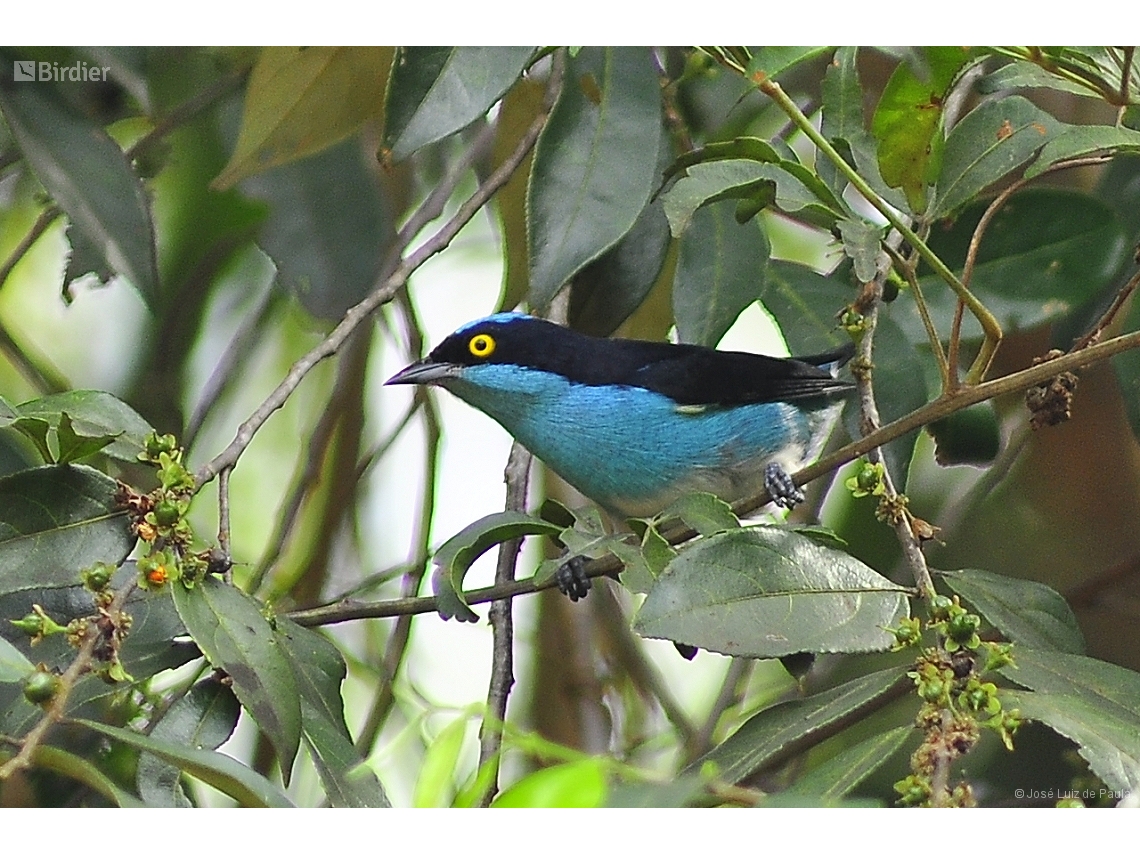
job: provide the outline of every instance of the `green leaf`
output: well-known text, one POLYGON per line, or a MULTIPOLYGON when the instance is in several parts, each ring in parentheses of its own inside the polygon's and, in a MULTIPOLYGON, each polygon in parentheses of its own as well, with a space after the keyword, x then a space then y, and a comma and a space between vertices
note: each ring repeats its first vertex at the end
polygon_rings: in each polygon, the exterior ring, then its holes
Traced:
MULTIPOLYGON (((854 165, 851 142, 865 134, 863 104, 863 90, 859 79, 856 61, 857 47, 841 47, 836 52, 832 61, 825 71, 821 87, 821 133, 850 164, 854 165)), ((816 155, 816 168, 820 177, 831 189, 836 196, 841 196, 848 182, 833 163, 821 154, 816 155)))
POLYGON ((506 790, 492 803, 492 807, 513 808, 525 807, 540 808, 596 808, 604 805, 609 794, 605 768, 606 758, 588 758, 539 770, 528 775, 506 790))
POLYGON ((758 137, 746 136, 725 140, 714 141, 678 155, 662 173, 665 183, 678 174, 697 164, 728 160, 744 160, 762 163, 779 163, 783 158, 781 151, 776 148, 772 142, 758 137))
POLYGON ((450 802, 454 784, 455 769, 465 736, 468 723, 466 717, 460 716, 449 723, 429 745, 420 768, 420 772, 415 785, 412 802, 414 807, 447 807, 450 802))
POLYGON ((945 216, 971 201, 982 191, 1027 161, 1046 144, 1059 138, 1065 126, 1055 120, 1052 116, 1021 96, 1012 96, 987 102, 969 113, 954 127, 946 141, 941 172, 938 177, 935 200, 930 212, 932 218, 945 216))
POLYGON ((1140 132, 1126 127, 1102 126, 1068 126, 1057 136, 1048 141, 1035 161, 1026 169, 1025 178, 1031 178, 1044 172, 1046 168, 1059 161, 1088 156, 1097 153, 1140 153, 1140 132))
POLYGON ((110 726, 100 722, 79 719, 75 722, 96 732, 143 751, 151 752, 233 798, 243 807, 293 807, 292 802, 274 785, 252 770, 226 755, 205 749, 197 749, 143 735, 128 729, 110 726))
POLYGON ((775 78, 799 64, 823 54, 830 49, 826 46, 805 47, 777 46, 755 48, 747 68, 748 77, 755 82, 775 78))
POLYGON ((643 636, 666 639, 735 656, 772 658, 800 652, 862 652, 887 649, 893 638, 884 628, 910 614, 906 591, 849 555, 790 530, 775 526, 756 526, 726 532, 703 540, 682 551, 648 594, 634 622, 634 629, 643 636))
POLYGON ((1032 694, 1009 692, 1003 703, 1004 708, 1018 707, 1025 717, 1042 722, 1063 736, 1074 741, 1093 772, 1112 789, 1134 790, 1140 787, 1140 714, 1136 701, 1140 694, 1140 674, 1096 659, 1057 652, 1019 648, 1015 654, 1017 667, 1003 670, 1003 675, 1021 685, 1033 690, 1032 694))
POLYGON ((917 733, 913 725, 904 725, 872 736, 845 750, 806 773, 788 788, 787 793, 799 795, 816 795, 826 799, 841 799, 849 793, 873 772, 895 755, 911 735, 917 733))
POLYGON ((1050 650, 1077 655, 1085 652, 1084 640, 1075 616, 1066 601, 1058 592, 1038 582, 995 574, 974 568, 939 574, 951 590, 969 602, 980 615, 1012 641, 1040 650, 1050 650))
POLYGON ((118 460, 137 464, 139 453, 144 450, 146 437, 155 429, 127 404, 109 393, 96 390, 73 390, 31 400, 17 406, 15 410, 21 417, 42 419, 57 430, 61 415, 67 413, 74 429, 80 436, 93 440, 111 439, 101 453, 118 460))
POLYGON ((121 808, 144 807, 147 806, 133 795, 124 790, 101 770, 87 759, 59 748, 47 745, 38 745, 32 756, 33 768, 51 770, 81 783, 99 793, 114 805, 121 808))
POLYGON ((772 767, 797 754, 803 745, 815 743, 817 732, 831 730, 838 722, 867 717, 912 688, 904 666, 869 674, 814 696, 784 702, 765 709, 748 719, 735 733, 685 770, 694 772, 709 764, 714 764, 719 778, 732 783, 740 782, 763 768, 772 767))
POLYGON ((730 203, 724 202, 700 209, 682 237, 673 286, 673 305, 679 339, 683 342, 714 346, 746 307, 759 298, 762 292, 770 248, 766 234, 756 223, 738 224, 733 217, 730 203))
POLYGON ((97 562, 119 565, 136 543, 127 515, 116 503, 117 481, 86 466, 50 466, 31 469, 0 479, 0 594, 32 588, 64 586, 77 581, 81 570, 97 562))
MULTIPOLYGON (((574 275, 570 293, 568 319, 570 327, 595 336, 607 336, 614 332, 645 300, 662 276, 671 244, 671 236, 662 198, 657 197, 642 210, 630 231, 615 245, 574 275)), ((663 169, 668 157, 669 145, 667 137, 662 136, 658 164, 663 169)))
MULTIPOLYGON (((240 705, 232 690, 217 679, 209 678, 198 682, 169 708, 150 733, 153 738, 195 749, 215 750, 231 737, 240 715, 240 705)), ((182 772, 179 767, 150 752, 142 752, 139 758, 136 779, 138 792, 149 807, 189 807, 191 804, 182 787, 182 772)))
POLYGON ((883 180, 890 186, 902 188, 912 212, 921 213, 926 207, 926 187, 938 173, 944 100, 958 72, 967 61, 969 54, 965 49, 952 47, 922 48, 928 75, 920 77, 911 63, 900 63, 887 83, 873 117, 871 130, 878 143, 878 162, 883 180))
POLYGON ((390 152, 398 137, 408 125, 452 56, 453 48, 445 46, 396 47, 394 59, 384 95, 384 131, 382 136, 380 158, 384 160, 386 151, 390 152))
POLYGON ((255 173, 317 153, 355 133, 367 121, 380 116, 394 48, 387 47, 336 47, 316 46, 304 48, 286 47, 263 47, 249 79, 238 140, 230 161, 210 185, 213 190, 224 190, 255 173))
POLYGON ((740 528, 740 521, 733 512, 730 505, 712 494, 698 492, 686 494, 676 500, 659 516, 663 519, 678 517, 688 526, 703 536, 711 536, 720 532, 740 528))
POLYGON ((98 436, 94 437, 82 436, 75 432, 70 416, 65 412, 60 414, 59 423, 57 427, 58 457, 56 462, 65 464, 81 460, 94 455, 114 441, 115 437, 111 436, 98 436))
POLYGON ((573 275, 628 234, 653 191, 662 125, 659 87, 649 48, 585 48, 568 61, 562 93, 536 147, 528 193, 530 265, 529 269, 530 303, 542 310, 573 275))
POLYGON ((34 670, 34 666, 23 654, 0 635, 0 683, 12 683, 21 681, 34 670))
POLYGON ((478 618, 466 603, 462 589, 463 578, 474 561, 493 546, 508 540, 534 534, 560 534, 562 527, 520 512, 505 511, 486 516, 469 525, 442 545, 437 551, 434 560, 436 566, 432 578, 433 590, 438 599, 438 605, 441 616, 474 623, 478 618))
POLYGON ((49 441, 49 434, 52 426, 45 420, 36 418, 21 418, 12 423, 13 427, 31 441, 37 452, 45 463, 54 463, 56 456, 49 441))
POLYGON ((354 141, 348 141, 319 154, 250 179, 243 187, 250 195, 269 203, 270 213, 261 230, 259 242, 277 266, 281 280, 314 316, 334 321, 375 287, 381 264, 395 238, 395 228, 374 172, 366 166, 364 153, 354 141))
POLYGON ((772 259, 766 267, 761 300, 764 306, 776 319, 791 353, 801 355, 824 352, 837 346, 842 339, 837 331, 836 314, 854 298, 854 290, 839 277, 825 277, 807 266, 787 261, 772 259))
POLYGON ((354 745, 345 723, 341 686, 347 674, 346 665, 338 649, 320 633, 300 626, 287 618, 278 616, 276 620, 276 632, 282 650, 292 666, 300 692, 302 723, 302 733, 331 805, 335 807, 386 807, 390 806, 378 779, 354 745))
POLYGON ((129 281, 153 310, 158 305, 160 286, 156 258, 154 225, 146 191, 120 148, 99 125, 56 98, 56 87, 38 84, 0 87, 0 109, 21 152, 40 182, 72 222, 101 253, 108 266, 129 281))
POLYGON ((234 693, 273 745, 281 767, 283 778, 288 781, 301 736, 301 714, 298 690, 291 665, 281 650, 278 638, 262 614, 260 604, 249 595, 213 576, 209 576, 190 591, 180 584, 170 585, 175 605, 189 632, 213 666, 227 673, 232 681, 234 693))
MULTIPOLYGON (((1085 194, 1046 188, 1029 188, 1013 196, 992 219, 980 246, 970 286, 1006 330, 1030 328, 1061 318, 1107 287, 1131 250, 1127 246, 1123 228, 1109 207, 1085 194)), ((948 229, 934 228, 927 243, 955 272, 962 268, 971 237, 986 205, 980 202, 965 209, 948 229)), ((941 280, 920 268, 922 287, 937 329, 949 330, 957 300, 941 280)), ((894 319, 905 323, 908 336, 917 343, 927 339, 911 300, 897 307, 894 319)), ((981 334, 970 319, 964 328, 966 336, 981 334)))
POLYGON ((1001 439, 1000 427, 996 411, 991 401, 987 401, 971 406, 929 424, 925 427, 935 443, 935 458, 940 466, 965 465, 986 466, 995 459, 1000 449, 1001 439))
POLYGON ((725 160, 715 159, 688 166, 686 173, 664 195, 664 208, 673 236, 679 237, 683 235, 696 211, 707 205, 726 199, 748 199, 762 193, 766 204, 774 204, 781 210, 816 223, 830 225, 835 219, 835 212, 820 204, 820 193, 830 197, 830 191, 799 164, 788 161, 772 163, 740 159, 725 160))
MULTIPOLYGON (((401 160, 420 148, 464 128, 486 113, 507 91, 523 71, 534 52, 534 47, 455 47, 450 49, 438 73, 409 114, 408 105, 402 104, 390 117, 408 117, 402 127, 390 122, 385 130, 385 140, 390 142, 392 160, 401 160)), ((402 90, 406 67, 416 63, 420 52, 431 52, 429 66, 437 66, 436 48, 402 48, 387 97, 391 100, 415 94, 402 90)))
POLYGON ((1015 60, 980 79, 977 85, 978 91, 983 94, 991 94, 1010 89, 1033 88, 1045 88, 1093 98, 1100 97, 1096 91, 1088 87, 1051 72, 1034 63, 1023 60, 1015 60))
POLYGON ((883 228, 863 219, 842 219, 837 224, 846 255, 852 259, 857 279, 861 282, 871 282, 878 272, 882 260, 884 268, 888 262, 880 245, 883 234, 883 228))
POLYGON ((692 806, 700 800, 705 791, 704 782, 698 774, 686 774, 666 783, 646 782, 616 782, 610 787, 605 807, 610 808, 679 808, 692 806))

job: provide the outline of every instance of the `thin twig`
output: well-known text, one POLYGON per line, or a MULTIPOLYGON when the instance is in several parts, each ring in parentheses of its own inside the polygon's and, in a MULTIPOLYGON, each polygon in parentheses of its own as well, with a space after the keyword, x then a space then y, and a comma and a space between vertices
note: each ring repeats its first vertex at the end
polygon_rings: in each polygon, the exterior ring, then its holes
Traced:
MULTIPOLYGON (((961 278, 962 286, 968 289, 971 280, 982 238, 994 217, 1014 193, 1021 189, 1037 177, 1065 169, 1076 167, 1102 164, 1112 159, 1109 155, 1086 157, 1054 163, 1033 178, 1020 178, 996 196, 983 214, 974 230, 969 244, 961 278)), ((965 306, 960 296, 957 304, 951 330, 948 348, 948 359, 950 367, 950 378, 954 388, 958 386, 958 359, 960 344, 961 328, 965 306)))
POLYGON ((686 762, 690 763, 706 753, 713 743, 713 738, 720 721, 726 711, 740 702, 743 696, 741 687, 745 678, 755 665, 755 660, 742 657, 733 657, 730 662, 719 691, 703 723, 698 729, 694 737, 685 747, 686 762))
MULTIPOLYGON (((512 601, 500 600, 492 603, 489 610, 489 620, 492 630, 492 664, 487 696, 487 708, 479 733, 480 744, 479 765, 492 764, 494 769, 490 784, 480 798, 480 806, 488 806, 498 791, 499 760, 502 741, 502 730, 498 723, 506 720, 506 709, 510 691, 514 684, 513 633, 512 601)), ((525 511, 527 505, 528 483, 532 456, 521 444, 513 442, 504 472, 506 487, 505 510, 525 511)), ((516 538, 499 544, 495 578, 496 585, 513 582, 522 545, 522 538, 516 538)))
POLYGON ((125 153, 129 160, 136 160, 147 154, 163 137, 185 124, 210 107, 218 100, 236 90, 244 83, 249 73, 248 68, 226 76, 200 92, 173 107, 168 113, 156 121, 151 130, 137 140, 125 153))
POLYGON ((1118 291, 1112 302, 1093 326, 1088 333, 1076 340, 1070 348, 1069 352, 1080 350, 1099 340, 1104 331, 1112 322, 1140 283, 1140 271, 1131 277, 1118 291))
MULTIPOLYGON (((791 480, 801 486, 911 431, 980 402, 1002 395, 1023 391, 1063 371, 1080 369, 1140 346, 1140 331, 1136 331, 984 383, 962 387, 955 395, 943 396, 824 457, 794 474, 791 480)), ((325 606, 291 613, 290 618, 305 626, 324 625, 353 620, 425 613, 439 610, 435 597, 419 597, 399 600, 365 603, 343 601, 325 606)), ((470 604, 478 604, 505 597, 514 597, 554 587, 557 582, 551 577, 537 583, 532 578, 465 592, 465 600, 470 604)), ((618 574, 622 565, 614 556, 608 556, 590 561, 582 570, 590 578, 618 574)), ((738 516, 747 516, 771 501, 771 496, 764 492, 753 497, 736 502, 732 508, 738 516)), ((682 526, 669 529, 667 539, 673 545, 693 538, 697 532, 682 526)))
POLYGON ((199 487, 213 479, 222 468, 234 467, 257 432, 273 413, 283 405, 307 374, 315 365, 338 352, 352 332, 380 306, 391 300, 405 285, 410 275, 432 257, 447 247, 459 232, 507 181, 532 149, 546 121, 561 83, 560 75, 552 73, 544 108, 534 120, 512 153, 488 178, 440 229, 419 248, 399 263, 382 284, 357 304, 346 311, 344 318, 325 339, 295 363, 280 384, 239 428, 233 441, 218 455, 199 469, 195 476, 199 487))

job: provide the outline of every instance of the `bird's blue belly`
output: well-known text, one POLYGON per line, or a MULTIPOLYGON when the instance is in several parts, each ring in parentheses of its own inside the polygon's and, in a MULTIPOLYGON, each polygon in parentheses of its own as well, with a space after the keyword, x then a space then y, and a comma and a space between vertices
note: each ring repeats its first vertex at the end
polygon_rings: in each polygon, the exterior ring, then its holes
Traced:
POLYGON ((667 397, 639 387, 578 385, 553 374, 506 365, 492 364, 467 368, 464 378, 446 381, 448 390, 495 418, 519 441, 580 492, 622 517, 647 516, 661 511, 680 495, 707 490, 730 502, 763 490, 765 463, 775 460, 792 472, 817 454, 827 432, 826 422, 834 420, 842 403, 824 399, 807 407, 777 402, 728 407, 685 408, 667 397))

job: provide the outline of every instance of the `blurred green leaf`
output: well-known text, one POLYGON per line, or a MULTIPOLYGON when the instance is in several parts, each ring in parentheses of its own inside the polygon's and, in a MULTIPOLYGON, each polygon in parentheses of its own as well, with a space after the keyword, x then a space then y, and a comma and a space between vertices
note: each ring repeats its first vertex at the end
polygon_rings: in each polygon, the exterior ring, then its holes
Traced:
POLYGON ((249 194, 268 203, 271 211, 261 230, 259 242, 277 266, 280 279, 315 317, 338 321, 347 309, 363 298, 377 283, 382 263, 395 238, 395 226, 378 182, 365 163, 365 153, 354 139, 320 153, 252 178, 242 186, 249 194))
POLYGON ((904 667, 898 667, 869 674, 816 695, 784 702, 765 709, 750 718, 732 735, 690 766, 686 771, 696 771, 709 764, 715 764, 718 778, 733 783, 739 783, 763 768, 773 766, 798 753, 802 745, 815 739, 816 734, 834 727, 836 722, 869 716, 913 687, 904 667))
MULTIPOLYGON (((154 738, 194 749, 214 750, 230 738, 239 718, 241 707, 232 690, 217 679, 209 678, 196 683, 169 708, 150 733, 154 738)), ((142 752, 139 758, 136 778, 139 794, 149 807, 190 807, 191 803, 182 788, 182 769, 151 752, 142 752)))
POLYGON ((477 621, 477 616, 467 605, 462 589, 463 578, 474 561, 490 548, 504 541, 533 534, 560 534, 562 527, 520 512, 505 511, 489 515, 469 525, 442 545, 437 551, 434 560, 436 566, 432 578, 433 590, 438 599, 438 606, 441 616, 467 622, 477 621))
POLYGON ((18 650, 2 637, 0 637, 0 682, 7 683, 19 682, 34 670, 32 663, 18 650))
POLYGON ((401 48, 387 95, 389 110, 384 136, 393 160, 401 160, 426 145, 439 140, 467 126, 484 114, 500 99, 517 79, 534 53, 534 47, 451 47, 437 74, 422 95, 418 84, 413 92, 405 84, 406 77, 414 77, 419 85, 438 64, 437 48, 401 48), (413 70, 422 53, 427 53, 424 70, 413 70), (406 103, 404 99, 411 99, 414 103, 406 103))
POLYGON ((301 715, 299 694, 292 667, 280 648, 278 638, 261 612, 261 605, 249 595, 213 576, 208 576, 190 590, 177 583, 171 585, 174 603, 189 632, 214 667, 223 671, 231 678, 234 693, 269 739, 278 757, 283 777, 288 783, 301 735, 301 715))
POLYGON ((770 658, 801 652, 862 652, 887 649, 893 638, 885 629, 910 613, 906 591, 847 554, 779 526, 754 526, 711 536, 682 551, 661 576, 644 601, 633 624, 641 636, 666 639, 735 656, 770 658))
POLYGON ((1140 712, 1135 701, 1140 695, 1140 674, 1099 660, 1047 650, 1037 650, 1018 647, 1015 656, 1017 667, 1001 671, 1012 681, 1033 690, 1032 694, 1009 692, 1003 703, 1004 708, 1018 707, 1026 718, 1040 721, 1077 744, 1081 756, 1089 763, 1090 769, 1113 790, 1134 790, 1140 787, 1140 712))
POLYGON ((505 791, 492 803, 492 807, 511 808, 529 807, 536 808, 595 808, 605 805, 608 792, 605 768, 605 758, 589 758, 566 763, 532 772, 505 791))
POLYGON ((108 267, 127 279, 140 293, 152 310, 158 305, 160 287, 155 248, 155 232, 147 193, 121 149, 99 125, 56 98, 56 88, 46 85, 0 86, 0 110, 21 152, 43 186, 89 243, 98 248, 108 267))
POLYGON ((819 796, 825 799, 841 799, 853 790, 868 776, 895 755, 912 734, 918 733, 913 725, 904 725, 870 737, 847 749, 809 771, 795 781, 786 792, 790 794, 819 796))
POLYGON ((1031 102, 1019 95, 986 102, 969 113, 954 127, 946 141, 941 171, 937 179, 935 200, 930 212, 932 218, 945 216, 974 199, 980 192, 1030 159, 1038 150, 1061 136, 1064 126, 1031 102))
POLYGON ((247 807, 294 807, 282 791, 252 770, 226 755, 214 751, 193 748, 143 735, 129 729, 115 727, 91 720, 76 720, 79 724, 103 735, 141 750, 153 753, 236 800, 241 805, 247 807))
POLYGON ((1026 169, 1025 178, 1031 178, 1042 173, 1048 166, 1063 160, 1082 157, 1101 152, 1115 154, 1124 152, 1134 154, 1140 151, 1140 132, 1126 127, 1104 126, 1068 126, 1057 136, 1048 140, 1037 159, 1026 169))
POLYGON ((659 141, 662 131, 660 91, 649 48, 585 48, 568 61, 561 96, 537 143, 528 192, 530 266, 529 271, 530 303, 542 310, 573 275, 619 241, 631 229, 654 189, 659 141))
POLYGON ((942 137, 943 102, 956 76, 969 57, 967 49, 952 47, 931 47, 922 49, 927 76, 919 76, 912 63, 899 63, 884 89, 872 120, 871 132, 878 141, 878 163, 884 181, 890 186, 902 188, 912 212, 921 213, 926 207, 926 186, 938 176, 942 137))
POLYGON ((81 465, 38 467, 0 479, 0 594, 32 588, 61 586, 76 582, 81 570, 97 562, 119 565, 134 546, 135 540, 127 515, 116 503, 117 481, 95 470, 81 465))
POLYGON ((466 717, 460 716, 444 727, 427 748, 416 782, 412 801, 413 807, 430 808, 447 807, 450 803, 455 782, 456 767, 468 724, 466 717))
POLYGON ((229 163, 210 185, 215 190, 225 190, 250 175, 317 153, 355 133, 367 120, 381 117, 385 90, 394 49, 390 47, 269 47, 263 48, 249 79, 239 136, 229 163))
POLYGON ((980 615, 1012 641, 1040 650, 1055 650, 1066 654, 1082 655, 1085 649, 1084 640, 1075 616, 1065 599, 1053 589, 1038 582, 995 574, 974 568, 938 574, 951 590, 969 602, 980 615))
POLYGON ((59 417, 59 421, 56 431, 58 450, 58 456, 54 462, 65 464, 81 460, 94 455, 114 441, 116 437, 107 435, 93 436, 82 436, 76 433, 71 418, 67 413, 63 412, 59 417))
POLYGON ((611 808, 678 808, 691 806, 703 796, 705 791, 704 783, 698 774, 684 774, 674 780, 663 783, 651 782, 615 782, 609 789, 607 800, 604 807, 611 808))
POLYGON ((139 453, 143 451, 146 438, 153 430, 152 426, 127 404, 108 392, 95 390, 73 390, 31 400, 17 406, 15 410, 21 417, 41 419, 57 430, 62 413, 70 417, 74 431, 82 437, 95 441, 110 439, 109 443, 101 450, 103 454, 124 462, 137 463, 139 453))
POLYGON ((963 409, 927 425, 926 429, 935 442, 935 458, 940 466, 965 465, 986 466, 995 459, 1000 449, 1001 437, 998 418, 992 402, 987 401, 963 409))
POLYGON ((715 346, 744 309, 761 296, 770 252, 767 236, 756 223, 738 224, 733 217, 730 203, 724 202, 702 208, 696 212, 690 226, 681 237, 678 261, 673 284, 673 305, 678 335, 682 342, 715 346))

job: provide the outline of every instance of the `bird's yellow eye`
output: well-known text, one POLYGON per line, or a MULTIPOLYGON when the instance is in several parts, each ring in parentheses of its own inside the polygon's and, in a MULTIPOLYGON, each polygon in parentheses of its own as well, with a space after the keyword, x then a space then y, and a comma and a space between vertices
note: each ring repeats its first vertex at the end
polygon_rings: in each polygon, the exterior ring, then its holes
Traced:
POLYGON ((490 335, 483 332, 472 337, 469 342, 468 347, 471 354, 482 359, 488 357, 494 352, 496 344, 495 339, 490 335))

